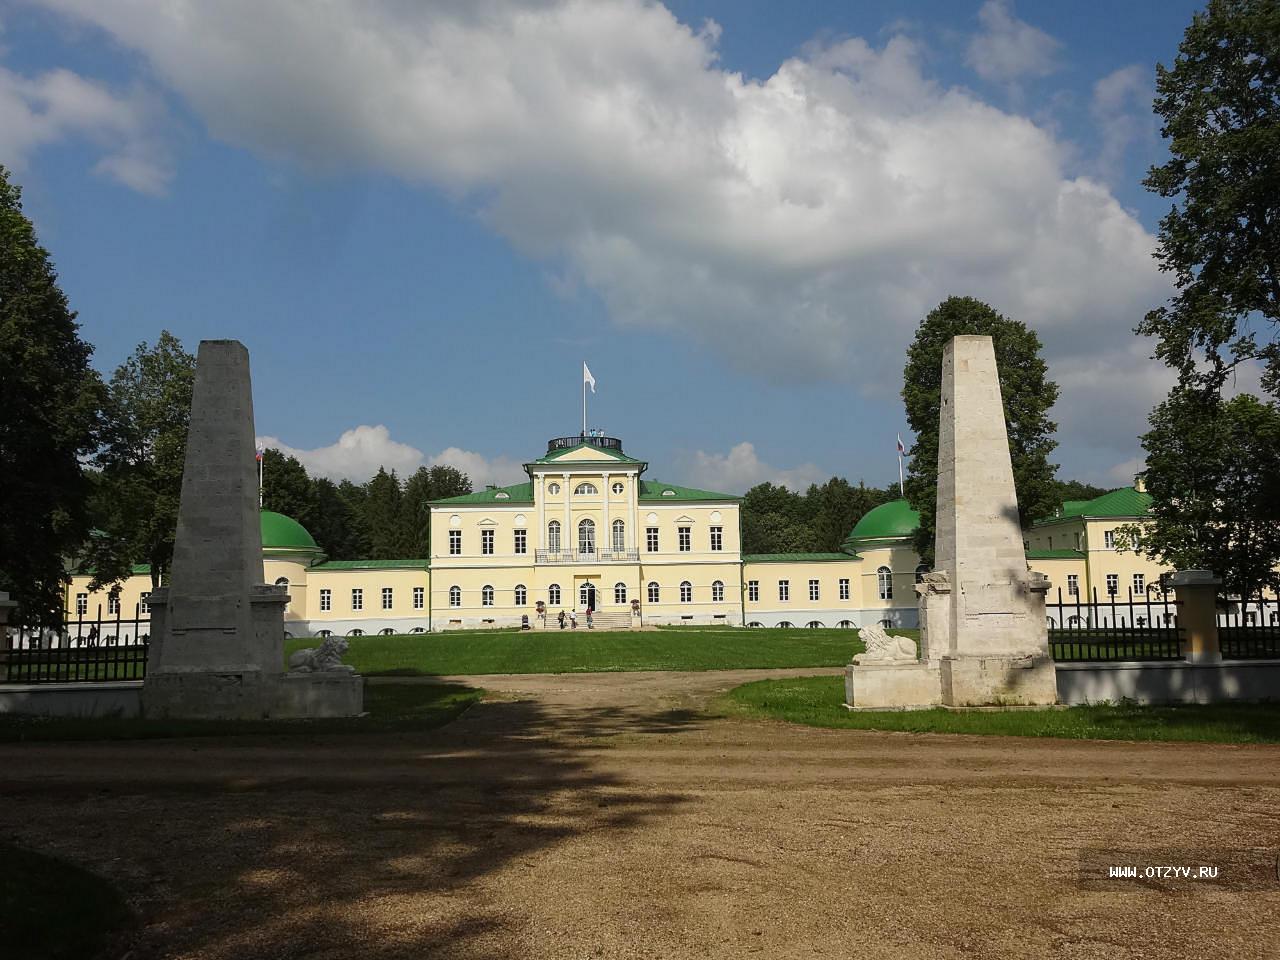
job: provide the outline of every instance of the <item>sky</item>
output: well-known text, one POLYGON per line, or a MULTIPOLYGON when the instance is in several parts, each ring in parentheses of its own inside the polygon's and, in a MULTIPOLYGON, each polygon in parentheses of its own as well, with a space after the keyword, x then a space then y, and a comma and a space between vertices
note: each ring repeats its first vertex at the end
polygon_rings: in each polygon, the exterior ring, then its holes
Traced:
POLYGON ((948 295, 972 295, 1038 331, 1056 383, 1060 476, 1115 487, 1132 481, 1148 414, 1171 380, 1132 327, 1172 292, 1151 256, 1168 201, 1142 189, 1144 171, 1168 156, 1151 107, 1156 62, 1170 63, 1197 4, 1172 0, 1067 3, 687 0, 351 0, 0 0, 0 150, 105 375, 166 328, 193 350, 200 339, 238 338, 250 349, 258 436, 301 459, 312 473, 364 481, 381 464, 405 474, 424 464, 451 463, 481 483, 516 483, 550 438, 580 431, 584 361, 597 381, 587 418, 666 481, 737 493, 765 480, 800 489, 834 475, 881 486, 897 479, 896 436, 911 442, 900 396, 905 349, 922 317, 948 295))

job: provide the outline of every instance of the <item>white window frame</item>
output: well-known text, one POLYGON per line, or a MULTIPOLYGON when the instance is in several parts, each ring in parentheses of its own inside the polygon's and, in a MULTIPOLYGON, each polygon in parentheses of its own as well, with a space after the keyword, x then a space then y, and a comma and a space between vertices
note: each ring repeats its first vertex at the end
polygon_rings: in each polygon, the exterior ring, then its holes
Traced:
POLYGON ((809 579, 809 598, 810 602, 818 602, 820 599, 820 581, 817 579, 809 579))
POLYGON ((1079 596, 1079 574, 1067 574, 1067 590, 1068 596, 1079 596))
POLYGON ((621 519, 616 519, 611 523, 612 543, 611 543, 613 552, 620 553, 625 551, 625 522, 621 519))
POLYGON ((1108 530, 1103 533, 1104 541, 1104 548, 1110 550, 1116 549, 1116 539, 1114 530, 1108 530))
POLYGON ((660 585, 655 581, 650 581, 647 585, 647 594, 648 602, 652 604, 656 604, 660 602, 660 585))
POLYGON ((627 602, 627 585, 623 582, 617 582, 614 588, 614 601, 616 605, 625 605, 627 602))
POLYGON ((449 544, 448 551, 450 556, 457 556, 462 554, 462 530, 449 530, 449 544))
POLYGON ((877 569, 877 578, 878 596, 880 600, 889 600, 893 599, 892 569, 886 566, 882 566, 877 569))
POLYGON ((561 533, 561 525, 559 521, 553 519, 547 523, 547 536, 548 552, 553 553, 560 553, 562 540, 561 533))
POLYGON ((329 588, 321 588, 319 591, 319 608, 321 612, 329 612, 332 608, 332 590, 329 588))
POLYGON ((1132 579, 1133 593, 1138 596, 1145 596, 1146 588, 1145 574, 1140 572, 1132 574, 1132 579))
POLYGON ((677 528, 678 536, 678 552, 691 552, 691 532, 692 528, 689 526, 681 526, 677 528))
POLYGON ((559 606, 562 601, 561 587, 557 584, 551 584, 548 588, 548 602, 550 606, 559 606))
POLYGON ((681 603, 692 603, 692 594, 693 588, 691 582, 686 580, 681 582, 679 588, 679 597, 681 603))
POLYGON ((574 496, 597 496, 599 492, 595 485, 585 481, 578 484, 574 491, 574 496))
POLYGON ((1106 574, 1106 587, 1108 596, 1118 596, 1118 583, 1119 579, 1118 574, 1106 574))
POLYGON ((578 523, 578 555, 583 556, 595 555, 596 551, 595 524, 593 519, 585 518, 578 523))
POLYGON ((714 580, 711 585, 711 596, 712 602, 723 602, 724 598, 725 586, 723 582, 719 580, 714 580))
POLYGON ((88 615, 88 592, 77 592, 75 596, 75 606, 76 616, 82 618, 88 615))
POLYGON ((413 589, 413 609, 418 610, 424 609, 425 605, 425 588, 421 586, 415 586, 413 589))
POLYGON ((363 588, 356 588, 351 588, 351 609, 354 611, 363 611, 363 588))
POLYGON ((394 597, 394 592, 392 587, 383 587, 381 590, 381 609, 386 610, 393 609, 394 597))
POLYGON ((481 555, 494 555, 496 531, 492 528, 483 528, 481 531, 481 555))
POLYGON ((527 528, 516 528, 513 532, 513 552, 518 555, 527 553, 527 528))
POLYGON ((717 552, 723 551, 723 526, 710 526, 710 551, 717 552))
POLYGON ((517 606, 527 606, 527 587, 523 584, 517 584, 514 589, 514 604, 517 606))
POLYGON ((108 594, 108 615, 115 616, 119 615, 120 611, 120 599, 119 594, 108 594))
POLYGON ((759 602, 759 580, 749 580, 747 583, 747 598, 749 602, 759 602))
POLYGON ((790 584, 788 579, 780 579, 778 582, 778 598, 779 602, 789 602, 789 588, 790 584))
POLYGON ((489 607, 494 606, 495 591, 493 586, 489 584, 485 584, 481 590, 482 606, 489 607))
POLYGON ((461 607, 462 603, 462 594, 460 586, 454 585, 449 588, 449 603, 450 607, 461 607))
POLYGON ((659 528, 656 526, 648 526, 646 529, 646 551, 653 553, 659 552, 660 546, 659 528))
POLYGON ((851 591, 851 582, 849 578, 840 578, 838 581, 838 591, 839 599, 843 601, 850 601, 851 591))

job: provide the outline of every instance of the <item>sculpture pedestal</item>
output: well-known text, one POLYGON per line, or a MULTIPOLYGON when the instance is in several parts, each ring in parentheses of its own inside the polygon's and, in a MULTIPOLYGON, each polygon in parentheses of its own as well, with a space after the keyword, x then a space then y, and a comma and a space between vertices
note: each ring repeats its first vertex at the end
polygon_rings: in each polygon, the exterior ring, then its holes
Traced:
POLYGON ((1046 655, 1032 654, 1012 657, 944 657, 938 662, 941 684, 941 702, 948 706, 1050 705, 1057 702, 1056 670, 1052 658, 1046 655))
POLYGON ((167 672, 147 677, 143 692, 143 710, 146 717, 224 720, 299 719, 359 716, 363 711, 363 677, 351 673, 263 674, 255 672, 213 673, 193 672, 167 672))
POLYGON ((937 662, 919 661, 898 661, 881 663, 850 664, 845 671, 845 705, 850 710, 903 709, 925 709, 942 704, 940 674, 937 662))

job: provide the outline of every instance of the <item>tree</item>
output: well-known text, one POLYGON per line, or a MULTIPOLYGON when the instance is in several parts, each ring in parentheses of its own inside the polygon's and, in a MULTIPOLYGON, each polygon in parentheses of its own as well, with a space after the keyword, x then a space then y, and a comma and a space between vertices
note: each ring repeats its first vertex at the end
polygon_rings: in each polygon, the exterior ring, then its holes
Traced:
POLYGON ((753 554, 801 551, 807 550, 811 539, 803 497, 783 486, 765 482, 748 490, 741 505, 743 552, 753 554))
POLYGON ((1155 109, 1163 122, 1162 134, 1170 141, 1170 160, 1150 170, 1144 185, 1158 195, 1182 199, 1161 221, 1157 257, 1162 270, 1173 274, 1179 291, 1166 306, 1149 312, 1137 332, 1159 338, 1155 354, 1178 371, 1183 382, 1219 391, 1236 365, 1258 357, 1265 363, 1264 388, 1280 396, 1280 342, 1258 342, 1257 319, 1272 327, 1280 322, 1280 9, 1273 0, 1210 0, 1206 9, 1192 18, 1171 69, 1158 64, 1155 109))
POLYGON ((1068 501, 1085 501, 1094 499, 1107 493, 1108 489, 1076 481, 1054 480, 1053 485, 1053 506, 1068 501))
POLYGON ((1150 418, 1151 430, 1141 438, 1148 462, 1143 477, 1153 500, 1150 523, 1125 529, 1135 547, 1145 554, 1177 569, 1210 569, 1222 576, 1227 592, 1248 598, 1263 588, 1280 589, 1280 577, 1275 568, 1280 559, 1280 409, 1246 394, 1224 401, 1214 393, 1182 386, 1156 407, 1150 418))
POLYGON ((130 575, 133 564, 149 564, 153 587, 158 587, 171 565, 195 373, 195 357, 185 351, 180 340, 164 330, 153 348, 142 342, 113 375, 109 384, 107 442, 96 459, 101 471, 93 501, 94 522, 100 532, 91 539, 87 559, 95 571, 92 589, 119 582, 130 575))
POLYGON ((304 466, 294 456, 288 456, 273 448, 269 448, 263 451, 262 475, 263 479, 263 508, 283 514, 296 520, 310 532, 317 523, 319 513, 315 487, 304 466))
POLYGON ((407 541, 407 550, 411 558, 424 558, 430 555, 430 501, 461 495, 472 492, 471 480, 462 472, 451 466, 438 464, 431 467, 421 467, 405 482, 402 499, 402 528, 407 541))
MULTIPOLYGON (((319 546, 330 559, 343 560, 360 559, 368 555, 364 548, 358 511, 353 507, 352 497, 345 496, 338 485, 326 478, 317 478, 312 483, 315 502, 315 518, 308 528, 319 546)), ((347 482, 352 491, 360 490, 347 482)))
POLYGON ((807 549, 814 552, 838 552, 854 526, 866 512, 890 498, 884 490, 867 487, 862 483, 855 487, 843 478, 833 477, 821 486, 811 485, 804 498, 809 519, 807 524, 812 538, 807 549))
POLYGON ((389 473, 382 466, 367 485, 363 508, 363 519, 373 557, 380 559, 403 559, 408 551, 408 538, 401 523, 402 501, 402 492, 399 480, 394 470, 389 473))
POLYGON ((937 458, 941 394, 941 365, 945 346, 956 335, 984 335, 993 337, 1021 523, 1025 529, 1033 520, 1050 515, 1055 507, 1054 476, 1056 466, 1047 459, 1057 442, 1052 438, 1057 426, 1047 415, 1058 395, 1058 386, 1047 378, 1047 367, 1040 355, 1041 343, 1036 333, 1019 321, 1009 319, 972 297, 950 297, 924 318, 908 351, 902 394, 908 421, 915 435, 906 487, 907 499, 921 518, 914 545, 925 563, 932 563, 936 509, 937 458))
POLYGON ((106 392, 98 374, 88 365, 93 348, 80 338, 76 317, 60 288, 47 251, 38 244, 33 225, 22 212, 20 188, 9 181, 7 169, 0 165, 0 466, 0 587, 20 604, 19 616, 61 619, 67 560, 79 549, 88 531, 87 503, 91 488, 80 461, 98 448, 106 392))

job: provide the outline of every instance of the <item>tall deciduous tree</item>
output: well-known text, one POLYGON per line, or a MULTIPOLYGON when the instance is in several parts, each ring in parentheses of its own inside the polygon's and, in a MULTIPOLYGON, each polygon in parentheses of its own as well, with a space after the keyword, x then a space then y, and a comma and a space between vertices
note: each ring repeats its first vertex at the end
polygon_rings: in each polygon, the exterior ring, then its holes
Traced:
POLYGON ((1151 523, 1127 530, 1143 553, 1177 569, 1210 569, 1222 576, 1227 591, 1245 597, 1255 596, 1261 588, 1280 588, 1276 566, 1280 561, 1280 409, 1246 394, 1225 401, 1211 391, 1183 387, 1177 389, 1150 415, 1151 430, 1141 439, 1148 459, 1143 478, 1153 499, 1151 523))
POLYGON ((1211 0, 1188 27, 1172 67, 1158 66, 1155 109, 1164 122, 1162 132, 1169 140, 1170 160, 1151 169, 1144 185, 1161 196, 1181 199, 1161 221, 1157 257, 1163 270, 1173 273, 1179 291, 1166 307, 1151 311, 1137 329, 1158 338, 1157 355, 1178 371, 1184 383, 1218 391, 1236 365, 1257 356, 1266 363, 1265 387, 1280 396, 1280 346, 1275 337, 1280 319, 1280 8, 1274 0, 1211 0))
POLYGON ((79 461, 98 447, 105 393, 101 379, 88 363, 93 350, 81 337, 46 250, 39 246, 33 226, 22 212, 20 189, 9 181, 7 170, 0 165, 0 472, 0 587, 20 603, 20 614, 58 618, 62 611, 66 559, 77 551, 88 530, 86 505, 91 488, 79 461))
POLYGON ((91 539, 88 558, 95 571, 92 587, 114 584, 130 575, 133 564, 149 564, 153 587, 158 586, 171 565, 186 447, 195 370, 195 356, 185 351, 179 338, 163 330, 155 345, 139 344, 132 355, 114 373, 109 384, 109 440, 97 458, 101 470, 93 503, 94 522, 100 532, 91 539))
POLYGON ((1047 415, 1058 395, 1058 386, 1047 378, 1047 367, 1040 355, 1041 344, 1038 335, 1021 322, 1004 317, 988 305, 970 297, 950 297, 924 318, 909 349, 902 394, 908 421, 916 437, 911 453, 910 469, 905 486, 908 500, 921 519, 914 546, 926 563, 932 563, 935 528, 942 357, 947 343, 957 335, 984 335, 993 337, 1020 515, 1024 528, 1037 518, 1050 515, 1055 505, 1054 466, 1047 457, 1056 445, 1053 435, 1057 425, 1047 415))

